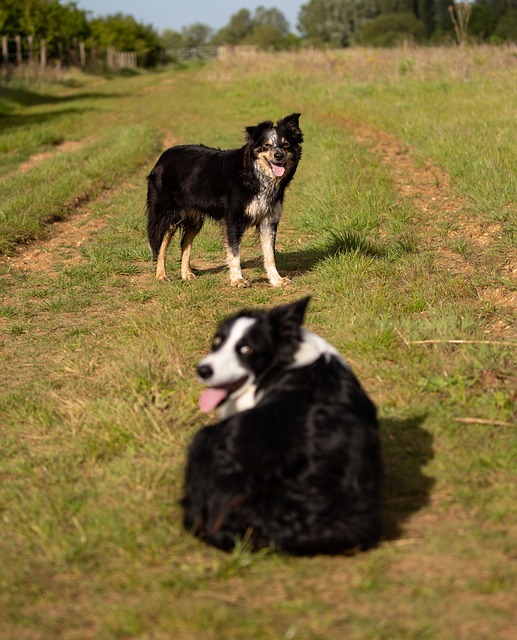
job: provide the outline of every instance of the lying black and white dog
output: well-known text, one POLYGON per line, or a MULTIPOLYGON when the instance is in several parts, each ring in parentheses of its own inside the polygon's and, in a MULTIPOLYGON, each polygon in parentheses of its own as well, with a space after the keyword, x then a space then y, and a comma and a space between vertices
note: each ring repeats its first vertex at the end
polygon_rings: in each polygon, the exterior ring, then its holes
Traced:
POLYGON ((212 352, 198 364, 198 375, 209 386, 201 396, 200 405, 205 412, 218 407, 223 421, 197 432, 189 451, 183 501, 185 527, 207 542, 225 550, 231 550, 239 539, 248 539, 254 548, 268 547, 291 554, 333 554, 372 547, 380 538, 380 483, 382 469, 376 410, 349 367, 334 348, 320 337, 301 328, 308 298, 267 311, 243 311, 223 322, 215 335, 212 352))

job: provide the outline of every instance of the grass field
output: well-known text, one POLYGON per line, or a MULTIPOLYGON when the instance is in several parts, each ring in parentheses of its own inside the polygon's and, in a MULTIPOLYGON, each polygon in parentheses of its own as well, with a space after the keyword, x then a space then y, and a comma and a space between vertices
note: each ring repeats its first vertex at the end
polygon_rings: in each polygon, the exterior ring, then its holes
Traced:
POLYGON ((516 48, 468 50, 468 81, 463 82, 461 52, 454 49, 267 54, 251 61, 234 59, 205 66, 110 78, 71 75, 58 84, 13 83, 0 87, 0 440, 0 639, 18 640, 139 638, 166 639, 440 640, 514 638, 517 621, 517 399, 516 104, 516 48), (386 470, 383 517, 386 535, 378 549, 351 557, 294 559, 271 553, 251 554, 244 544, 230 555, 205 546, 182 529, 179 505, 186 449, 195 431, 209 420, 196 409, 199 389, 193 365, 207 351, 216 322, 241 307, 270 306, 311 294, 307 326, 334 344, 348 360, 378 406, 386 470), (299 170, 288 192, 278 238, 278 267, 294 284, 282 291, 267 286, 255 237, 250 233, 243 246, 244 273, 254 284, 248 290, 229 287, 219 229, 209 223, 193 246, 194 282, 180 282, 178 240, 170 246, 169 283, 155 283, 145 237, 145 178, 163 148, 182 140, 223 147, 240 146, 244 128, 266 118, 276 119, 299 110, 306 141, 299 170))

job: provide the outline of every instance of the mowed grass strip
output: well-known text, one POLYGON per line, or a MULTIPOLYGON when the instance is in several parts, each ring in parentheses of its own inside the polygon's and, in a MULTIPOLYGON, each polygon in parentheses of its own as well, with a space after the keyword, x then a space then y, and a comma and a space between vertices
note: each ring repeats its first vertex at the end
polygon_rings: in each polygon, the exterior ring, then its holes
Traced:
MULTIPOLYGON (((334 118, 321 118, 322 110, 341 116, 347 104, 333 94, 346 88, 294 80, 288 74, 217 81, 217 66, 193 72, 162 74, 146 79, 145 114, 156 129, 215 146, 238 146, 245 125, 298 110, 298 102, 314 100, 313 108, 301 108, 306 144, 298 175, 289 190, 279 233, 279 270, 293 279, 293 287, 278 292, 267 285, 260 262, 260 250, 252 234, 247 235, 242 258, 254 287, 240 291, 229 287, 219 229, 208 223, 194 245, 192 262, 199 279, 188 284, 179 281, 179 238, 170 245, 170 284, 154 283, 145 237, 145 177, 159 153, 148 149, 147 164, 134 166, 119 189, 84 204, 82 211, 107 221, 78 251, 78 259, 68 262, 59 255, 42 271, 9 270, 0 280, 3 309, 0 342, 4 363, 0 412, 2 417, 1 488, 1 629, 6 638, 92 637, 223 638, 457 638, 466 633, 475 638, 511 637, 514 627, 515 572, 510 561, 515 551, 514 464, 517 446, 514 427, 514 348, 506 333, 484 333, 511 316, 505 304, 483 302, 478 281, 446 267, 427 221, 398 191, 387 166, 334 118), (182 530, 179 504, 186 449, 194 432, 208 420, 197 412, 198 383, 192 366, 209 346, 218 320, 241 307, 269 306, 312 294, 306 325, 334 343, 348 359, 379 406, 386 463, 385 502, 386 539, 380 548, 355 557, 294 559, 271 554, 251 554, 244 544, 230 556, 206 547, 182 530), (283 80, 284 94, 257 91, 283 80), (456 418, 483 417, 488 424, 464 424, 456 418), (211 93, 211 114, 206 113, 198 99, 211 93), (425 339, 442 339, 443 343, 415 344, 425 339)), ((129 120, 143 117, 142 77, 125 81, 119 104, 129 120)), ((495 262, 474 244, 467 256, 482 274, 492 271, 495 262)), ((372 119, 385 96, 374 84, 364 117, 372 119)), ((407 74, 393 82, 401 90, 415 88, 407 74)), ((467 132, 454 143, 467 150, 472 143, 467 132)), ((417 112, 425 113, 429 95, 422 91, 417 112)), ((499 243, 499 260, 508 255, 508 243, 499 243)), ((482 95, 472 118, 483 118, 482 95)))
POLYGON ((103 190, 111 188, 131 173, 160 148, 159 136, 155 128, 148 124, 117 127, 102 136, 100 140, 88 144, 76 151, 59 153, 45 161, 37 164, 28 172, 14 173, 0 183, 0 251, 5 252, 13 249, 16 243, 40 237, 46 223, 62 218, 84 201, 93 198, 103 190))

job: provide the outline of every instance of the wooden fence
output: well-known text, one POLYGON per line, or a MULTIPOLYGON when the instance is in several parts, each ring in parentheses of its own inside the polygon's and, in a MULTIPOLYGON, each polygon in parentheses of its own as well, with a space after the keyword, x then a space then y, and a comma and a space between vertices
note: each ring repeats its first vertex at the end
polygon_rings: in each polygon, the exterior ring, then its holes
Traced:
MULTIPOLYGON (((70 67, 75 67, 94 72, 132 68, 136 68, 138 64, 136 52, 121 52, 112 48, 90 47, 76 39, 66 43, 61 42, 49 44, 44 38, 36 42, 32 36, 24 37, 19 36, 11 37, 5 35, 0 37, 0 73, 7 75, 20 68, 29 70, 29 73, 37 69, 44 70, 48 68, 59 69, 70 67)), ((253 57, 259 49, 256 45, 224 46, 203 46, 173 49, 167 50, 160 62, 166 62, 174 59, 183 61, 200 60, 226 59, 234 57, 253 57)))
POLYGON ((60 67, 76 66, 84 70, 94 70, 132 68, 137 67, 137 52, 120 52, 111 48, 89 47, 75 39, 70 43, 60 43, 54 44, 50 51, 46 40, 42 39, 36 43, 32 36, 24 37, 19 36, 9 37, 4 35, 0 37, 1 44, 0 53, 0 68, 7 70, 23 66, 36 67, 43 69, 50 65, 60 67))
POLYGON ((205 46, 189 47, 175 48, 166 50, 166 57, 181 61, 202 60, 211 60, 218 57, 218 51, 219 47, 215 46, 205 46))
POLYGON ((234 46, 230 45, 217 46, 213 45, 201 45, 203 46, 176 48, 166 50, 166 57, 181 61, 202 60, 206 61, 216 59, 226 59, 234 57, 253 57, 259 50, 258 45, 238 45, 234 46))

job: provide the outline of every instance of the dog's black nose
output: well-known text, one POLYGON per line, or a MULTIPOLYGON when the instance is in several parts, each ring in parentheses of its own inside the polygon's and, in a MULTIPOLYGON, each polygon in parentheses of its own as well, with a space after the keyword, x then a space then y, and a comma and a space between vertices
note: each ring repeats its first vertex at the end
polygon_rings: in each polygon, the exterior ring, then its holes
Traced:
POLYGON ((213 370, 211 366, 204 364, 202 364, 197 366, 197 373, 200 378, 204 380, 208 379, 209 378, 213 375, 213 370))
POLYGON ((285 159, 285 152, 283 149, 277 148, 274 153, 274 159, 277 161, 281 161, 285 159))

